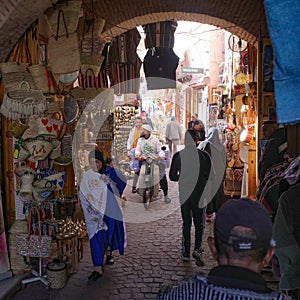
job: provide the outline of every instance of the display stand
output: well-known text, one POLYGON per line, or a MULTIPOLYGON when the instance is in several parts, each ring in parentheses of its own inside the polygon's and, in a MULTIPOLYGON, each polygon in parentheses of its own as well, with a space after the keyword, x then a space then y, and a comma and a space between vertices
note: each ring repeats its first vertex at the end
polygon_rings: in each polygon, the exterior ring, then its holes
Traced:
POLYGON ((36 281, 40 281, 45 284, 46 287, 48 287, 49 283, 47 279, 47 275, 42 275, 42 259, 43 258, 39 257, 39 272, 38 272, 35 270, 31 270, 31 272, 34 276, 34 277, 22 280, 22 284, 25 285, 28 283, 34 282, 36 281))
POLYGON ((73 272, 77 272, 78 270, 78 236, 76 235, 75 235, 67 237, 57 238, 57 258, 61 261, 65 262, 69 264, 73 272))

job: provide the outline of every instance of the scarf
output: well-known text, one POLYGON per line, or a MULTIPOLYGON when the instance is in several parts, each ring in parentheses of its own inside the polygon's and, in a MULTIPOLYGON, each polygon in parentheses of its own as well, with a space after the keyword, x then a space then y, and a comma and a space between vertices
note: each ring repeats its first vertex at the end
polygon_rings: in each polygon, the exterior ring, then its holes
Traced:
POLYGON ((84 212, 87 228, 88 234, 90 239, 100 230, 107 230, 107 227, 103 220, 107 202, 107 184, 108 180, 106 175, 97 173, 90 169, 83 175, 80 185, 80 198, 81 202, 84 212))

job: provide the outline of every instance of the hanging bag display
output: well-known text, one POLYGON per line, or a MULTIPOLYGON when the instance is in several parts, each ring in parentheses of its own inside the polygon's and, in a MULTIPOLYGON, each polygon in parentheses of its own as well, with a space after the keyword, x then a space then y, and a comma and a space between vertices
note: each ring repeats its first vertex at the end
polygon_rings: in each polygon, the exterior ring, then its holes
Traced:
POLYGON ((47 140, 42 136, 41 136, 34 139, 27 139, 24 143, 24 144, 26 148, 29 152, 30 154, 30 158, 34 160, 34 161, 43 160, 49 155, 53 148, 53 143, 52 145, 51 141, 47 140))
POLYGON ((65 131, 65 123, 57 119, 56 118, 43 116, 36 119, 36 123, 38 135, 42 135, 47 136, 54 138, 60 137, 61 133, 65 131))
POLYGON ((48 236, 42 235, 42 229, 41 222, 40 213, 37 207, 31 207, 29 211, 28 224, 28 234, 18 234, 16 238, 16 252, 18 255, 34 257, 49 257, 50 255, 52 237, 48 236), (31 220, 32 212, 35 208, 38 218, 38 235, 30 234, 31 230, 31 220))
MULTIPOLYGON (((76 87, 71 92, 72 95, 78 104, 81 112, 85 109, 88 105, 97 95, 106 90, 106 88, 100 88, 88 87, 84 88, 76 87)), ((95 75, 94 71, 90 68, 88 68, 85 73, 85 76, 87 79, 89 71, 91 73, 94 78, 95 76, 95 75)))
POLYGON ((31 89, 29 83, 23 80, 20 84, 18 89, 6 92, 4 95, 3 101, 1 106, 0 111, 6 118, 14 120, 21 118, 26 118, 32 115, 40 115, 44 113, 46 105, 46 99, 41 91, 37 90, 31 89), (23 85, 26 85, 27 88, 23 88, 23 85))
POLYGON ((22 81, 25 81, 29 83, 30 87, 34 89, 36 88, 32 74, 29 72, 28 67, 28 63, 10 62, 0 63, 0 72, 1 72, 4 84, 5 91, 9 91, 17 89, 22 81))
POLYGON ((48 48, 49 52, 49 62, 52 70, 54 74, 63 74, 75 72, 80 69, 80 56, 78 40, 77 32, 69 33, 66 21, 63 10, 59 10, 58 14, 56 35, 52 35, 49 40, 48 48), (60 19, 64 20, 63 21, 63 27, 67 33, 60 36, 60 19))
POLYGON ((32 185, 32 190, 34 199, 40 202, 42 202, 51 198, 53 194, 53 192, 56 188, 56 187, 52 182, 52 181, 46 178, 43 179, 34 181, 32 185))
POLYGON ((63 31, 62 30, 63 34, 71 33, 75 32, 78 26, 78 22, 82 3, 82 0, 67 0, 69 1, 64 1, 64 3, 58 4, 53 5, 53 6, 45 11, 44 15, 52 33, 56 33, 55 32, 57 28, 57 22, 58 16, 60 11, 63 11, 67 25, 65 31, 63 31))
POLYGON ((92 70, 95 76, 94 77, 98 76, 103 61, 105 57, 101 55, 105 45, 105 42, 101 38, 101 33, 104 27, 105 20, 100 18, 88 19, 84 18, 80 18, 78 31, 78 35, 80 40, 80 49, 81 71, 83 74, 87 72, 88 68, 92 70))
POLYGON ((12 135, 16 138, 20 138, 27 128, 29 128, 29 126, 21 121, 22 120, 18 119, 12 123, 11 127, 11 131, 12 135))
POLYGON ((46 94, 51 93, 55 93, 55 89, 53 81, 50 73, 52 72, 49 66, 47 66, 43 64, 37 64, 35 65, 29 66, 29 69, 34 81, 36 88, 46 94))
POLYGON ((64 187, 65 177, 65 172, 55 172, 55 173, 48 176, 43 179, 45 179, 51 181, 53 186, 55 187, 55 191, 60 190, 64 187))
POLYGON ((25 147, 24 143, 22 139, 18 139, 14 144, 14 149, 13 158, 21 162, 26 160, 30 155, 30 152, 25 147))

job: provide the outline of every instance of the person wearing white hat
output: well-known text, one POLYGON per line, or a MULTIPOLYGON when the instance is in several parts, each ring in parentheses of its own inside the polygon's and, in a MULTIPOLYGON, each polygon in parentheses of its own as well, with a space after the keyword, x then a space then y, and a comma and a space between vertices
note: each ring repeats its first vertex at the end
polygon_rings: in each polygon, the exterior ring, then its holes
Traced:
MULTIPOLYGON (((164 161, 165 157, 165 152, 161 149, 162 145, 158 138, 152 135, 151 136, 152 128, 149 124, 143 124, 142 127, 142 133, 140 138, 139 138, 135 152, 136 159, 141 161, 149 157, 155 160, 159 158, 164 161)), ((163 191, 164 195, 164 199, 165 203, 170 203, 170 199, 168 196, 168 184, 165 172, 165 168, 163 164, 159 164, 160 176, 160 186, 163 191)))

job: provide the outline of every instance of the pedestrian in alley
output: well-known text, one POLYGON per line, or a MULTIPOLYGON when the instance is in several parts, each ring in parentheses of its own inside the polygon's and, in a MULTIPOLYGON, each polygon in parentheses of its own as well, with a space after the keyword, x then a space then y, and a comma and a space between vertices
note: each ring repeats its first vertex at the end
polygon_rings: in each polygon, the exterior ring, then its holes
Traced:
POLYGON ((149 114, 144 110, 141 111, 141 116, 143 123, 144 124, 146 124, 150 125, 153 130, 154 128, 153 123, 150 117, 149 118, 149 114))
POLYGON ((114 168, 106 165, 102 153, 98 150, 92 150, 89 154, 89 161, 90 169, 84 173, 80 183, 80 194, 79 196, 84 213, 87 231, 90 242, 91 255, 94 267, 94 270, 88 278, 89 280, 94 281, 98 280, 103 274, 104 257, 106 252, 110 251, 106 258, 106 263, 111 264, 113 263, 112 251, 119 250, 120 255, 124 255, 124 248, 126 244, 126 234, 124 225, 122 212, 117 199, 121 197, 126 186, 126 178, 117 173, 114 168))
POLYGON ((171 120, 167 125, 165 135, 167 144, 168 142, 170 156, 171 158, 172 154, 173 154, 177 152, 177 147, 181 142, 183 135, 182 129, 181 125, 177 122, 175 120, 175 116, 173 116, 172 115, 171 120))
MULTIPOLYGON (((165 164, 161 161, 165 160, 165 153, 162 149, 162 145, 158 138, 152 135, 152 129, 149 124, 145 124, 141 127, 143 131, 141 136, 138 141, 135 153, 136 159, 140 161, 140 166, 147 157, 151 157, 153 160, 157 160, 158 162, 160 177, 160 187, 163 191, 164 197, 164 202, 168 204, 172 201, 168 195, 168 183, 165 168, 165 164)), ((140 172, 137 173, 140 174, 140 172)))
POLYGON ((171 181, 178 181, 179 187, 179 194, 181 209, 181 213, 183 224, 182 251, 182 257, 183 261, 190 261, 191 241, 191 229, 192 221, 194 222, 195 230, 195 237, 194 250, 192 253, 193 258, 195 259, 198 266, 203 266, 204 264, 202 260, 202 240, 205 224, 205 204, 200 202, 201 197, 207 183, 211 169, 211 160, 209 155, 196 147, 196 135, 194 130, 187 130, 185 134, 184 141, 185 148, 174 154, 172 160, 169 172, 169 177, 171 181))
POLYGON ((275 243, 272 239, 272 224, 267 211, 260 203, 246 198, 230 200, 223 205, 216 217, 214 227, 214 237, 208 237, 208 242, 211 253, 214 259, 218 262, 218 266, 209 271, 208 277, 197 276, 182 283, 175 287, 167 287, 161 290, 158 299, 162 300, 167 299, 178 299, 182 300, 197 299, 201 300, 220 299, 234 299, 253 300, 272 299, 282 300, 291 298, 278 291, 273 291, 268 288, 264 279, 260 274, 261 269, 268 264, 275 251, 275 243))
POLYGON ((205 128, 203 122, 199 120, 196 120, 193 124, 193 130, 195 131, 196 135, 196 144, 198 145, 203 141, 205 140, 205 128))
POLYGON ((191 119, 188 123, 188 129, 193 129, 194 122, 197 120, 198 120, 198 115, 199 114, 195 113, 193 115, 192 113, 191 119))
MULTIPOLYGON (((141 117, 140 116, 136 116, 134 125, 131 130, 130 129, 129 136, 127 142, 127 146, 128 156, 133 157, 135 156, 135 153, 132 153, 134 152, 137 145, 138 140, 140 137, 142 132, 142 128, 143 122, 141 117)), ((137 171, 135 171, 133 179, 132 189, 132 193, 136 193, 137 192, 136 188, 139 175, 139 170, 137 171)))
POLYGON ((201 142, 198 148, 205 151, 210 155, 214 172, 211 172, 209 177, 208 184, 206 185, 204 194, 206 195, 208 202, 206 212, 207 221, 213 219, 213 214, 217 213, 217 212, 225 200, 224 189, 223 184, 225 176, 226 164, 226 155, 225 146, 221 142, 219 136, 219 130, 215 127, 211 127, 208 131, 207 139, 201 142))

